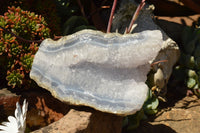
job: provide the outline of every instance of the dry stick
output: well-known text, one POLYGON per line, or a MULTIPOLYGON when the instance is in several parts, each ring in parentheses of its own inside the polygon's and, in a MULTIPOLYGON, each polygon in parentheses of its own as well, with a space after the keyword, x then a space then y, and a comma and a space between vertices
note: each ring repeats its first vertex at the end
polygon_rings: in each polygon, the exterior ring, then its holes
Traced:
POLYGON ((117 0, 114 0, 111 12, 109 20, 107 29, 107 33, 109 33, 111 28, 113 17, 116 6, 117 2, 117 0))
POLYGON ((137 18, 141 9, 143 8, 145 4, 145 0, 142 0, 140 4, 137 8, 132 18, 131 22, 127 31, 124 32, 126 33, 130 33, 131 30, 133 25, 137 18))
POLYGON ((168 60, 161 60, 159 61, 154 62, 151 64, 151 68, 152 67, 157 64, 164 62, 168 62, 168 60))
POLYGON ((1 26, 0 27, 0 28, 4 30, 4 31, 9 33, 13 36, 14 36, 18 39, 25 42, 31 43, 35 42, 33 43, 40 43, 44 40, 27 40, 19 36, 12 32, 1 26))
POLYGON ((77 0, 77 2, 81 10, 82 15, 86 18, 86 15, 85 14, 83 5, 82 5, 80 0, 77 0))

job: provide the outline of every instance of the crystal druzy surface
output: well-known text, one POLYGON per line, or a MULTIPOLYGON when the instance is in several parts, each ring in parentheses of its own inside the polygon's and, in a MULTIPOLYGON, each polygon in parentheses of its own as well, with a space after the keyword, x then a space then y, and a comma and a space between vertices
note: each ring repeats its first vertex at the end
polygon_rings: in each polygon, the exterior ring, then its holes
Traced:
POLYGON ((35 56, 31 70, 30 77, 36 81, 38 85, 48 90, 57 98, 62 101, 68 102, 72 104, 89 106, 101 111, 122 115, 132 114, 141 109, 142 106, 147 96, 148 87, 145 83, 150 67, 149 61, 153 60, 155 58, 161 47, 162 41, 162 36, 159 30, 151 31, 145 31, 138 34, 129 34, 123 35, 116 33, 112 33, 106 34, 99 31, 89 30, 84 30, 64 37, 57 41, 49 39, 44 40, 41 44, 38 51, 35 56))

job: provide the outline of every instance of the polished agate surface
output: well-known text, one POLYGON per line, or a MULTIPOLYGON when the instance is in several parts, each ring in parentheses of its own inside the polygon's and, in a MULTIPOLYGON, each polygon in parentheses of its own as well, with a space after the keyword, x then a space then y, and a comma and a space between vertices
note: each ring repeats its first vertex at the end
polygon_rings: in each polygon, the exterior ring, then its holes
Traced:
POLYGON ((148 88, 145 82, 147 78, 147 74, 150 69, 150 63, 156 56, 161 48, 162 40, 162 35, 159 30, 149 31, 145 31, 135 34, 127 34, 123 35, 116 33, 103 33, 99 31, 89 30, 84 30, 62 38, 56 41, 49 39, 44 40, 41 44, 38 51, 35 56, 30 74, 30 77, 36 81, 38 85, 50 91, 54 97, 64 102, 77 105, 83 105, 91 107, 101 111, 121 115, 127 115, 132 114, 141 109, 142 106, 147 96, 148 88))

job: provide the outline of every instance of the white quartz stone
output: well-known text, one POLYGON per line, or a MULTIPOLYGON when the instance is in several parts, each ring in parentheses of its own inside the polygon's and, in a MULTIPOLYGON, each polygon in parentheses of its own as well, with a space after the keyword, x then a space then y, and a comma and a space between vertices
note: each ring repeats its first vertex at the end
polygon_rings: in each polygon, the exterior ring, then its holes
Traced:
POLYGON ((149 31, 144 31, 140 33, 123 35, 116 33, 112 33, 106 34, 99 31, 89 30, 84 30, 71 35, 64 37, 57 41, 49 39, 44 40, 41 44, 38 51, 35 56, 31 70, 30 77, 36 81, 38 85, 48 90, 57 98, 62 101, 68 102, 71 104, 89 106, 101 111, 122 115, 127 115, 132 114, 141 109, 147 95, 148 88, 145 82, 148 76, 146 76, 150 69, 149 61, 153 60, 160 50, 162 42, 162 36, 161 32, 157 30, 149 31))

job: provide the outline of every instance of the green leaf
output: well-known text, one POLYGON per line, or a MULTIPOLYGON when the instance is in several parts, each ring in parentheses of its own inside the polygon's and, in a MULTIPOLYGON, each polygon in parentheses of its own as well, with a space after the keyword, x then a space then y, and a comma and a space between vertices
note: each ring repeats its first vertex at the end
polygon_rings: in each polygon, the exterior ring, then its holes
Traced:
POLYGON ((86 19, 84 17, 80 16, 72 16, 72 17, 68 19, 65 23, 63 28, 64 30, 63 34, 65 35, 72 34, 74 29, 77 27, 84 25, 88 25, 88 23, 86 19))
POLYGON ((157 113, 159 111, 156 109, 147 109, 149 110, 145 110, 145 113, 149 115, 153 115, 157 113))
POLYGON ((141 110, 137 112, 133 115, 129 115, 128 118, 128 125, 127 129, 128 131, 133 130, 139 126, 140 122, 144 115, 144 112, 142 108, 141 110))
POLYGON ((196 80, 193 78, 189 78, 187 81, 187 87, 191 89, 192 88, 196 85, 196 80))
POLYGON ((147 105, 147 109, 156 109, 157 108, 159 104, 159 100, 157 98, 153 98, 149 100, 149 104, 147 105))
POLYGON ((157 108, 159 104, 159 100, 157 98, 153 98, 152 103, 152 109, 156 109, 157 108))
POLYGON ((188 70, 187 71, 188 77, 191 78, 198 79, 198 76, 194 70, 190 69, 188 70))
POLYGON ((159 100, 155 97, 152 97, 152 98, 145 102, 143 106, 143 108, 146 114, 153 114, 149 112, 156 112, 157 108, 159 104, 159 100))

